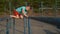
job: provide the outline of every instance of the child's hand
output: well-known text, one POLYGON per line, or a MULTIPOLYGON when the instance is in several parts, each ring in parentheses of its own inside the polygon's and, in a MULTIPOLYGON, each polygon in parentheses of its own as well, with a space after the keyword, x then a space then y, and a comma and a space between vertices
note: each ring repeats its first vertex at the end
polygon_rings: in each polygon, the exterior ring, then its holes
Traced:
POLYGON ((27 14, 26 17, 28 18, 27 14))
POLYGON ((26 15, 24 16, 28 18, 28 16, 26 15))

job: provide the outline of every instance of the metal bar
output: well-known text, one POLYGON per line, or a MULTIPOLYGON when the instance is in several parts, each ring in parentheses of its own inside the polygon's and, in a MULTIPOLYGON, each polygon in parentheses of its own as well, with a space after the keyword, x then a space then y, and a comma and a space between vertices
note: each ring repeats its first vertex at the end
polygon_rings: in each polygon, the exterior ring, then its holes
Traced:
POLYGON ((41 3, 39 1, 39 13, 41 8, 41 3))
POLYGON ((9 6, 10 16, 11 14, 11 1, 9 1, 9 6))
POLYGON ((6 16, 7 17, 0 18, 0 21, 3 21, 9 18, 10 19, 9 15, 8 17, 6 16))
POLYGON ((13 18, 13 34, 15 34, 15 18, 13 18))
POLYGON ((6 34, 9 34, 9 22, 7 18, 7 20, 6 27, 7 25, 6 30, 6 34))
POLYGON ((11 19, 13 18, 7 18, 6 29, 6 34, 9 34, 11 26, 11 19))
POLYGON ((55 18, 57 15, 57 0, 55 0, 55 18))
MULTIPOLYGON (((52 8, 41 8, 44 9, 54 9, 52 8)), ((60 8, 56 8, 59 9, 60 9, 60 8)), ((41 9, 40 7, 39 9, 41 9)))
POLYGON ((31 25, 30 22, 31 24, 30 18, 29 16, 28 21, 28 34, 31 34, 31 25))
POLYGON ((42 15, 40 16, 43 16, 43 2, 41 2, 41 7, 42 15))
POLYGON ((26 22, 26 18, 24 16, 24 34, 26 34, 26 24, 27 26, 26 22))

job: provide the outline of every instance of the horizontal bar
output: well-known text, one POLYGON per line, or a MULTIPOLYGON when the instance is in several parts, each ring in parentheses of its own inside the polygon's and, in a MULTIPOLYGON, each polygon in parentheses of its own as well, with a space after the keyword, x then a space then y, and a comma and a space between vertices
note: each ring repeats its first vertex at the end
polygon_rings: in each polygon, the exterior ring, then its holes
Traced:
POLYGON ((0 18, 0 21, 3 21, 7 19, 8 19, 12 18, 8 16, 9 17, 5 16, 7 17, 0 18))
MULTIPOLYGON (((41 9, 54 9, 52 8, 38 8, 41 9)), ((56 8, 59 9, 60 9, 60 8, 56 8)))
MULTIPOLYGON (((30 16, 27 18, 38 17, 58 17, 59 19, 60 16, 30 16)), ((10 19, 12 17, 2 17, 4 18, 0 18, 0 21, 3 21, 7 19, 10 19)))

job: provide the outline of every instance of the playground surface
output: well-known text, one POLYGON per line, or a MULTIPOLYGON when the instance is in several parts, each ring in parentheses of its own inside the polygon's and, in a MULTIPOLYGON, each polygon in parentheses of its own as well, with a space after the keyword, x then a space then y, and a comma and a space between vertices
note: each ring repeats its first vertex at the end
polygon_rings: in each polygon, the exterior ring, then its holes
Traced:
MULTIPOLYGON (((60 29, 59 29, 55 26, 54 25, 43 22, 32 19, 30 20, 31 22, 30 21, 31 25, 31 33, 34 34, 60 34, 60 29)), ((24 21, 21 19, 15 19, 15 34, 24 34, 24 21)), ((0 34, 6 34, 6 22, 7 24, 6 20, 2 21, 0 23, 0 34)), ((10 24, 11 22, 10 32, 8 33, 13 34, 13 21, 11 19, 11 21, 10 24)), ((26 34, 28 34, 28 28, 26 28, 26 34)))

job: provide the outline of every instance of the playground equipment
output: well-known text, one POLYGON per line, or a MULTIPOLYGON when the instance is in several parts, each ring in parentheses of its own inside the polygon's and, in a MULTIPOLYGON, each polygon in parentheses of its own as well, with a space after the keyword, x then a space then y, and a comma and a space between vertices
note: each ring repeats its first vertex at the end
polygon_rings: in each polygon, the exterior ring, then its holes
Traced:
MULTIPOLYGON (((1 19, 0 20, 1 21, 6 20, 7 21, 6 26, 6 34, 9 34, 9 30, 11 25, 11 21, 14 21, 13 22, 13 34, 15 34, 15 19, 14 18, 6 17, 1 19), (14 20, 12 20, 12 19, 13 19, 14 20)), ((28 25, 28 34, 31 34, 31 26, 30 21, 30 17, 27 18, 29 19, 24 18, 24 34, 26 34, 26 28, 28 25), (27 20, 27 21, 26 22, 26 20, 27 20)), ((44 9, 48 9, 47 10, 51 8, 43 8, 43 2, 41 2, 41 9, 39 4, 39 11, 42 10, 43 11, 44 9)), ((11 2, 9 2, 9 10, 11 16, 11 2)), ((56 13, 55 11, 55 15, 56 17, 57 8, 55 4, 55 8, 54 6, 56 13)), ((43 12, 42 13, 41 17, 42 15, 43 17, 43 12)), ((27 1, 26 4, 27 6, 27 1)), ((57 5, 57 2, 56 3, 57 5)), ((6 9, 5 8, 5 10, 6 10, 6 9)))
POLYGON ((31 27, 30 20, 30 16, 28 19, 24 18, 24 34, 26 34, 26 27, 28 27, 28 34, 31 34, 31 27), (26 21, 27 20, 29 21, 26 21))
MULTIPOLYGON (((10 34, 10 30, 12 22, 13 20, 13 34, 15 34, 15 18, 8 17, 6 16, 5 18, 1 18, 0 21, 2 21, 6 20, 7 24, 6 22, 6 34, 10 34)), ((31 34, 31 32, 30 29, 31 31, 30 26, 30 18, 28 18, 27 22, 25 17, 24 19, 24 34, 26 34, 26 28, 28 25, 28 34, 31 34), (27 23, 28 23, 28 24, 27 25, 27 23)), ((11 0, 7 1, 9 2, 9 14, 11 15, 12 14, 11 9, 12 11, 11 6, 11 0)), ((6 11, 6 6, 5 4, 4 10, 6 11)), ((26 4, 27 6, 27 1, 26 4)))
MULTIPOLYGON (((55 4, 54 2, 54 5, 49 5, 47 0, 46 3, 46 5, 43 1, 39 2, 39 11, 37 11, 41 14, 39 15, 40 17, 43 16, 41 17, 47 16, 48 18, 48 15, 52 16, 57 17, 58 9, 60 9, 60 8, 58 8, 57 4, 58 6, 58 0, 54 0, 55 4), (50 12, 51 12, 51 13, 50 14, 50 12), (47 14, 47 15, 46 16, 46 14, 47 14)), ((34 7, 34 9, 35 9, 35 8, 34 7)))

